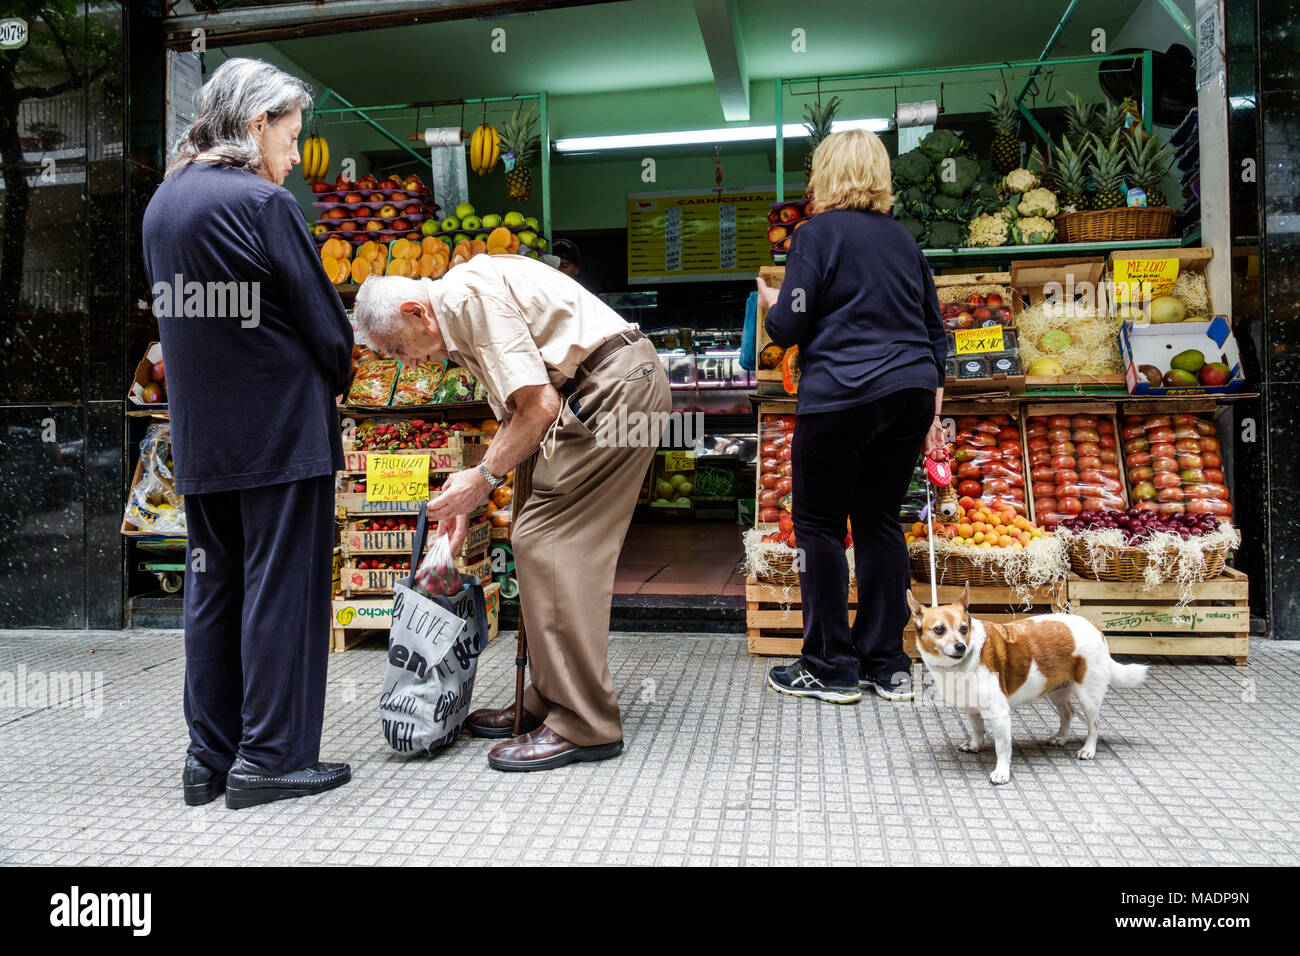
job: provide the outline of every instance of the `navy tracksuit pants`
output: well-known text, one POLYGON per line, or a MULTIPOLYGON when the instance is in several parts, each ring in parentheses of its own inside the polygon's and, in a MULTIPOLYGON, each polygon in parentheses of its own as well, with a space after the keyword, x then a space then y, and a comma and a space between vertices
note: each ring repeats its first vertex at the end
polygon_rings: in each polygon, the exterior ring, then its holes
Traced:
POLYGON ((190 558, 186 573, 184 610, 186 663, 184 708, 191 739, 188 751, 213 770, 227 771, 237 754, 271 772, 290 772, 318 762, 329 649, 335 480, 331 474, 264 487, 184 496, 190 558))

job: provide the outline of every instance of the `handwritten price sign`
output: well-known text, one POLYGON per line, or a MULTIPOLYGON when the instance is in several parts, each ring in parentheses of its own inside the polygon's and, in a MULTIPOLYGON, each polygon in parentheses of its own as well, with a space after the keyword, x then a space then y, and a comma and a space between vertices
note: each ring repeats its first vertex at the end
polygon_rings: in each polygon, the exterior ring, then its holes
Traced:
POLYGON ((695 470, 695 457, 693 451, 667 451, 665 455, 665 470, 677 472, 695 470))
POLYGON ((1179 274, 1179 258, 1120 259, 1115 261, 1113 275, 1117 298, 1120 304, 1134 306, 1155 296, 1165 295, 1171 291, 1179 274))
POLYGON ((999 325, 987 327, 958 330, 954 333, 956 353, 960 355, 977 354, 991 352, 999 352, 1004 350, 1003 328, 999 325))
POLYGON ((430 454, 366 454, 366 501, 390 501, 413 502, 429 500, 429 480, 430 454))

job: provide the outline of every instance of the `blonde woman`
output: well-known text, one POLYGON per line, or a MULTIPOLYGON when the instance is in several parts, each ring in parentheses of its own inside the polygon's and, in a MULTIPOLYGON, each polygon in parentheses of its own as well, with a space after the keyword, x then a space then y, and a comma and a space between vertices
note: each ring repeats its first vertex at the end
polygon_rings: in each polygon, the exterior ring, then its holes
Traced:
POLYGON ((781 693, 839 703, 857 703, 864 687, 891 701, 911 699, 910 662, 902 647, 910 569, 899 522, 900 507, 919 454, 942 443, 941 410, 946 345, 932 273, 912 234, 890 216, 893 200, 888 152, 878 137, 866 130, 831 134, 816 149, 809 186, 818 215, 795 233, 779 293, 758 279, 759 292, 768 308, 766 330, 778 346, 798 346, 801 374, 792 451, 794 534, 805 560, 800 576, 803 604, 804 643, 799 661, 770 669, 768 683, 781 693), (848 571, 843 540, 850 519, 857 563, 858 613, 850 631, 847 612, 848 571))

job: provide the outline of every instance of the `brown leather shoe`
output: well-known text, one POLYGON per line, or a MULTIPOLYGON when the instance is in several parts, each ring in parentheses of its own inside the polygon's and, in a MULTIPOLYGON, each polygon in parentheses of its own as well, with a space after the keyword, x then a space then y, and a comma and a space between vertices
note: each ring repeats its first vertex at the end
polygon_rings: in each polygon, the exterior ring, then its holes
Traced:
MULTIPOLYGON (((466 725, 472 736, 486 738, 511 738, 515 736, 513 730, 515 713, 513 704, 501 709, 482 709, 472 712, 466 720, 466 725)), ((525 734, 542 726, 542 721, 525 710, 521 724, 521 731, 525 734)))
POLYGON ((489 752, 488 760, 491 767, 498 770, 512 772, 524 772, 550 770, 575 762, 596 761, 618 756, 623 750, 623 741, 585 747, 577 746, 544 725, 531 732, 511 740, 494 745, 489 752))

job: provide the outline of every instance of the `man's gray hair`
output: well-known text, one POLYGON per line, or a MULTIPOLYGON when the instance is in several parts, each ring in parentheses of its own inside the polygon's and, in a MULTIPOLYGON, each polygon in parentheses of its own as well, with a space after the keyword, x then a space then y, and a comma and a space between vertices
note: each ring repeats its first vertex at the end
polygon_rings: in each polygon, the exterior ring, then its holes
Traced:
POLYGON ((249 128, 255 119, 265 113, 270 124, 295 109, 308 110, 313 104, 311 89, 306 83, 266 62, 248 58, 233 58, 223 62, 196 94, 197 116, 178 141, 167 175, 172 175, 204 152, 214 153, 227 165, 256 172, 260 170, 263 160, 258 143, 253 138, 249 128))
POLYGON ((387 351, 385 347, 397 344, 406 330, 410 328, 412 320, 401 313, 401 305, 407 301, 428 302, 427 291, 420 280, 402 276, 372 276, 363 282, 356 295, 353 311, 357 324, 357 340, 387 351))

